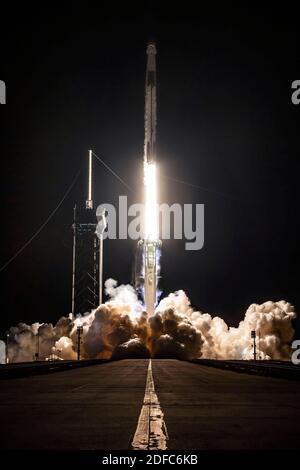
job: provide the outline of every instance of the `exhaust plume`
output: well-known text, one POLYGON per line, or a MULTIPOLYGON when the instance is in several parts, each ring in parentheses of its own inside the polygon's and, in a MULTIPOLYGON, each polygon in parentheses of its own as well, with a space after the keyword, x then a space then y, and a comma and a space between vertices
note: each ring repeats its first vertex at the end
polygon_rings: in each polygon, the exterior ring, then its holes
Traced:
MULTIPOLYGON (((127 285, 118 285, 114 279, 108 279, 105 284, 105 292, 110 299, 95 310, 75 318, 61 317, 56 325, 35 323, 31 325, 21 323, 9 329, 8 354, 9 362, 34 361, 38 350, 40 360, 44 360, 52 354, 62 359, 77 359, 77 326, 81 324, 83 328, 81 348, 81 358, 86 359, 92 358, 159 357, 171 357, 183 359, 205 358, 226 359, 253 359, 252 339, 250 334, 252 330, 256 331, 258 356, 262 359, 290 359, 291 355, 290 345, 294 334, 292 321, 296 316, 293 305, 283 300, 276 302, 268 301, 260 305, 254 304, 250 305, 238 327, 229 327, 222 318, 194 310, 185 292, 181 290, 170 294, 159 302, 154 314, 148 318, 133 286, 127 285)), ((5 344, 0 341, 0 361, 5 362, 5 344)))

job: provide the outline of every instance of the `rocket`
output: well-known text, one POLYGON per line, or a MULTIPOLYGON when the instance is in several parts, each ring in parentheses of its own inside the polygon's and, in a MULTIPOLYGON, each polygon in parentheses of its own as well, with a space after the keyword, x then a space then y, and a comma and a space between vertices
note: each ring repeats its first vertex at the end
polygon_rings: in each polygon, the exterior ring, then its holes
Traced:
POLYGON ((161 243, 159 239, 156 185, 156 125, 157 121, 156 114, 157 109, 156 100, 156 47, 154 42, 149 42, 147 48, 147 63, 145 89, 145 107, 144 124, 145 128, 144 149, 144 177, 145 199, 145 218, 144 239, 139 242, 142 251, 143 289, 145 306, 148 316, 153 315, 157 301, 157 292, 158 280, 160 272, 159 260, 161 243))
POLYGON ((144 163, 150 163, 156 160, 156 90, 156 47, 154 42, 149 42, 147 48, 147 67, 146 72, 145 95, 145 129, 144 152, 144 163))

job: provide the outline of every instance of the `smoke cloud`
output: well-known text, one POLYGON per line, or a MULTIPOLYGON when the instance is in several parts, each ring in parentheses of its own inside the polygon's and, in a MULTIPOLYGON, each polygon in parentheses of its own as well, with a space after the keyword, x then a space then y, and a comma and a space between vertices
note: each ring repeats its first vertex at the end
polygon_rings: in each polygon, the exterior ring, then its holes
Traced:
MULTIPOLYGON (((291 355, 290 345, 294 334, 292 320, 296 318, 294 307, 286 301, 268 302, 250 305, 238 327, 229 327, 222 318, 194 310, 185 292, 181 290, 170 294, 159 302, 154 315, 148 318, 142 304, 138 299, 135 289, 129 285, 118 285, 114 279, 108 279, 105 284, 105 290, 109 300, 94 310, 76 318, 62 317, 56 325, 35 323, 31 325, 20 323, 9 330, 8 354, 9 362, 33 361, 37 355, 42 361, 52 355, 57 358, 66 359, 77 359, 77 326, 81 325, 83 330, 81 348, 81 357, 85 359, 101 358, 150 357, 172 357, 184 359, 204 358, 227 359, 250 359, 254 356, 250 331, 255 330, 257 335, 257 350, 261 359, 290 359, 291 355)), ((5 344, 0 341, 0 361, 5 362, 5 344)))

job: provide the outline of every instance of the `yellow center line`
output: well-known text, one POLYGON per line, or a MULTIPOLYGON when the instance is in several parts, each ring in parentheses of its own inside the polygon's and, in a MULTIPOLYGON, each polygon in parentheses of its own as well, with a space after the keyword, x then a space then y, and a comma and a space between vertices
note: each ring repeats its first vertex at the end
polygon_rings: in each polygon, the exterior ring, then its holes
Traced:
POLYGON ((150 358, 148 368, 145 392, 143 404, 139 418, 136 431, 130 447, 135 450, 166 450, 167 448, 168 435, 163 413, 157 396, 155 390, 152 369, 152 363, 150 358))

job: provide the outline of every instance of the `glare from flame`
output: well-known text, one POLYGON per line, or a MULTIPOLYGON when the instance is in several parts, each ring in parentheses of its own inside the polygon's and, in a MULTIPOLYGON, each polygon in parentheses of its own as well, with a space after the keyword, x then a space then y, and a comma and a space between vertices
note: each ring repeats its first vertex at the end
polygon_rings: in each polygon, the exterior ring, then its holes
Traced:
POLYGON ((145 240, 153 241, 157 241, 159 239, 158 218, 157 197, 156 166, 155 162, 149 163, 144 162, 144 173, 145 195, 145 240))

